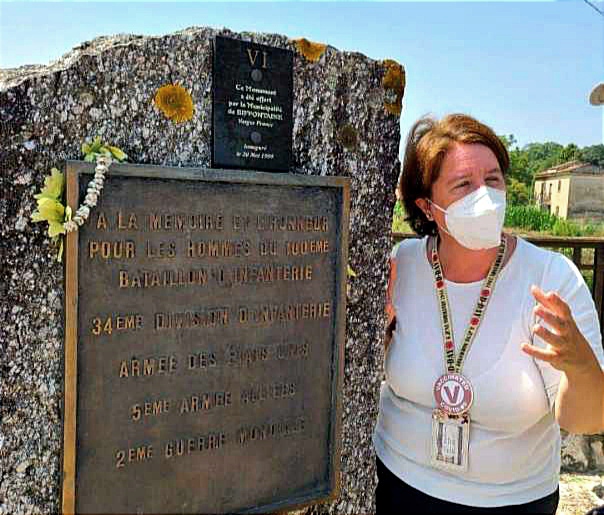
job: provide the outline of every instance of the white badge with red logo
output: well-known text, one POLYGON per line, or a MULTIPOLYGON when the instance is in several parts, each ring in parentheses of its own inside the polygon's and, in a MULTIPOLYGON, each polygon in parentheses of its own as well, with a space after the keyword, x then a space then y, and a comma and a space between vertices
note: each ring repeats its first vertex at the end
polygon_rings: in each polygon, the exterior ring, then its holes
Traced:
POLYGON ((445 470, 468 471, 468 465, 470 421, 469 413, 474 397, 471 383, 459 373, 462 369, 465 359, 483 318, 506 254, 507 240, 502 236, 501 243, 494 261, 485 280, 458 353, 456 356, 453 335, 452 320, 443 272, 437 250, 437 244, 435 240, 432 247, 432 262, 438 305, 440 309, 443 338, 443 356, 447 373, 438 378, 434 385, 433 391, 436 403, 436 408, 433 413, 432 424, 432 465, 445 470))
POLYGON ((452 372, 445 374, 438 378, 434 385, 434 395, 436 402, 436 408, 450 416, 457 416, 462 415, 468 412, 472 404, 474 395, 470 382, 463 376, 457 373, 452 372))
POLYGON ((469 435, 470 423, 468 413, 473 401, 473 392, 471 384, 465 377, 458 373, 450 372, 439 377, 434 385, 434 395, 436 402, 436 409, 433 414, 432 435, 432 465, 437 468, 450 471, 467 471, 468 467, 469 435))
POLYGON ((469 441, 470 423, 469 417, 465 416, 453 419, 441 416, 441 412, 435 410, 433 415, 432 426, 432 437, 431 462, 432 466, 443 470, 463 472, 468 470, 469 441))

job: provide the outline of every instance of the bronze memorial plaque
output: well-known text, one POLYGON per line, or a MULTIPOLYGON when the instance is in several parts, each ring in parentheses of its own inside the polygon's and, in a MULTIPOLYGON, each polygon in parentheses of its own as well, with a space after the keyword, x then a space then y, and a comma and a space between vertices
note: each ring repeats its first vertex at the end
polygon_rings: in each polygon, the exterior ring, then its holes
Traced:
MULTIPOLYGON (((66 238, 66 283, 65 396, 62 507, 64 513, 145 514, 263 512, 278 511, 335 496, 338 486, 349 198, 349 180, 345 178, 115 164, 111 168, 101 196, 87 223, 66 238)), ((68 202, 75 210, 95 169, 91 164, 69 160, 66 173, 68 202)))

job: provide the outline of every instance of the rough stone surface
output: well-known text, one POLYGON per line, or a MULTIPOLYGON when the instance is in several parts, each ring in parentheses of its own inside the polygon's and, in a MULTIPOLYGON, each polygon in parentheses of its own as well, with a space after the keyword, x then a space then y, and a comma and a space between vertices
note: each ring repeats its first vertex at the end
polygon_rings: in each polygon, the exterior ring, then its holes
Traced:
POLYGON ((604 472, 604 435, 600 434, 594 435, 572 435, 562 431, 562 449, 561 453, 562 463, 562 470, 566 472, 581 472, 600 473, 604 472))
POLYGON ((587 470, 589 466, 589 446, 584 437, 572 434, 563 434, 562 439, 562 446, 561 455, 562 467, 567 471, 573 471, 582 472, 587 470))
POLYGON ((357 275, 350 283, 346 342, 341 496, 332 503, 306 509, 310 513, 365 513, 374 511, 373 498, 375 479, 371 435, 377 411, 382 365, 381 339, 383 300, 395 184, 398 176, 399 119, 384 108, 387 92, 383 89, 384 62, 327 47, 316 63, 307 60, 286 36, 248 33, 235 34, 225 29, 192 28, 162 37, 119 36, 103 37, 82 44, 49 66, 30 66, 0 71, 0 246, 2 253, 0 275, 0 514, 53 513, 59 511, 61 430, 63 267, 57 263, 43 224, 31 224, 29 218, 36 205, 33 197, 52 167, 67 159, 81 159, 80 144, 96 135, 122 148, 134 163, 179 166, 209 166, 211 117, 211 37, 221 34, 290 49, 296 52, 294 78, 294 133, 293 174, 351 176, 350 264, 357 275), (196 110, 193 121, 175 126, 151 103, 156 89, 169 82, 178 82, 191 92, 196 110))
POLYGON ((604 449, 604 445, 601 439, 596 441, 592 441, 590 444, 590 452, 595 469, 602 471, 604 471, 604 455, 603 451, 604 449))

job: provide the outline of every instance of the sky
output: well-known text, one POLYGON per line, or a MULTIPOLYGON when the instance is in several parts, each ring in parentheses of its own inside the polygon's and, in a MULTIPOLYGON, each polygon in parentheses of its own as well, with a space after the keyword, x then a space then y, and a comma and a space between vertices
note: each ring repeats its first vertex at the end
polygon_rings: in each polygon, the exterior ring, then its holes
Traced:
MULTIPOLYGON (((405 67, 407 81, 401 120, 401 136, 404 140, 411 125, 422 115, 429 114, 439 117, 452 112, 468 113, 491 126, 499 134, 514 134, 520 146, 533 142, 555 141, 562 144, 575 143, 581 147, 604 142, 604 108, 591 106, 588 101, 590 90, 604 79, 604 17, 583 0, 538 1, 474 2, 194 2, 37 2, 0 0, 0 68, 10 68, 28 64, 47 64, 82 42, 103 35, 122 33, 162 35, 192 26, 226 27, 236 31, 272 32, 323 42, 342 50, 360 52, 374 59, 393 58, 405 67)), ((590 0, 594 6, 604 11, 604 1, 590 0)))

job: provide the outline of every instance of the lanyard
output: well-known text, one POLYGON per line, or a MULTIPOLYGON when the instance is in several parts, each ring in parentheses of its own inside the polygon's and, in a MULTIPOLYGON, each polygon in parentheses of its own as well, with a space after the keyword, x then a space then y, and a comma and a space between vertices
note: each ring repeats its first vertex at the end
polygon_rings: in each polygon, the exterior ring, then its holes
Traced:
POLYGON ((447 372, 460 373, 465 359, 479 326, 482 321, 496 281, 501 270, 507 245, 506 238, 502 236, 497 255, 482 286, 478 300, 463 339, 462 345, 456 358, 455 349, 450 308, 441 265, 437 249, 437 240, 435 236, 432 248, 431 257, 436 289, 440 311, 444 346, 444 356, 447 372))

